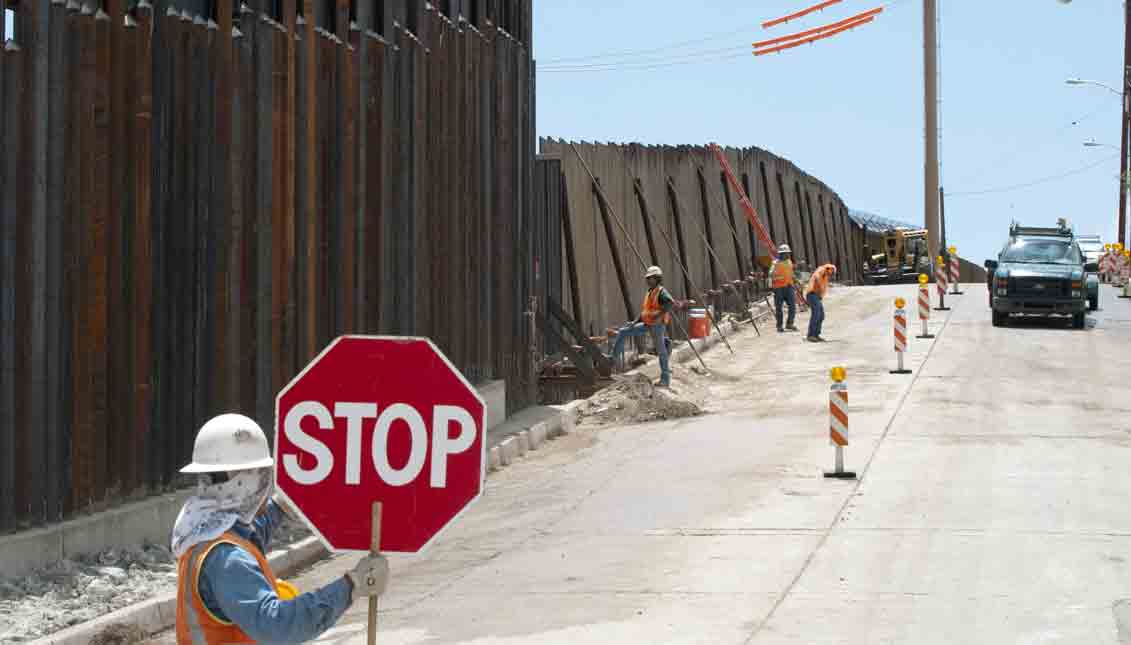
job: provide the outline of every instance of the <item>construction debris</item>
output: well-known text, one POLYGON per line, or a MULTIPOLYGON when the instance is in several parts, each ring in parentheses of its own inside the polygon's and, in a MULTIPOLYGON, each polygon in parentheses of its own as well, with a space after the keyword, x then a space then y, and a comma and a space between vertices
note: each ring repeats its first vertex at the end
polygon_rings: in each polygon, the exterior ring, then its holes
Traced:
POLYGON ((704 412, 696 403, 682 398, 676 390, 655 387, 648 376, 641 374, 631 374, 619 379, 617 384, 603 390, 590 399, 590 410, 581 418, 581 424, 591 426, 626 425, 698 416, 704 412))

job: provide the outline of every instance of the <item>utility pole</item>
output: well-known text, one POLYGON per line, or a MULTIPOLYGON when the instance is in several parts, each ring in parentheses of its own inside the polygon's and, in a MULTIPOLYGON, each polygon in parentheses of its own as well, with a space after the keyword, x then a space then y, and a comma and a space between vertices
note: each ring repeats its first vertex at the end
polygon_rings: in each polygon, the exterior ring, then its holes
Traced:
POLYGON ((1119 181, 1118 241, 1126 246, 1126 216, 1128 185, 1129 125, 1131 127, 1131 66, 1131 21, 1131 2, 1124 2, 1125 19, 1124 68, 1122 95, 1123 105, 1121 120, 1122 124, 1121 147, 1121 169, 1119 181))
POLYGON ((924 74, 925 144, 925 183, 924 188, 925 208, 924 212, 931 263, 933 268, 939 252, 939 221, 938 200, 939 192, 937 70, 937 0, 924 0, 924 74))

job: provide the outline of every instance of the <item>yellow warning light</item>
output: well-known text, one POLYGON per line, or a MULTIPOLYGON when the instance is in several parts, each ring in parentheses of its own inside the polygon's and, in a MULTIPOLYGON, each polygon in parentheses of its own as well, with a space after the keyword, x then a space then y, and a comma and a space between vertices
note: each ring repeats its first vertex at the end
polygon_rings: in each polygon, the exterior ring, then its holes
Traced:
POLYGON ((1109 243, 1108 243, 1104 245, 1105 250, 1110 251, 1112 247, 1113 246, 1109 243))
POLYGON ((1122 243, 1115 243, 1113 248, 1118 252, 1119 252, 1123 251, 1123 247, 1122 243))
POLYGON ((844 367, 838 366, 832 368, 830 374, 833 381, 839 383, 844 381, 846 377, 846 371, 844 367))
POLYGON ((942 256, 941 255, 937 257, 937 264, 942 265, 944 265, 944 261, 942 256))
POLYGON ((922 285, 924 285, 928 283, 929 279, 927 275, 925 274, 920 274, 918 277, 918 282, 922 285))
POLYGON ((953 255, 953 254, 957 254, 957 250, 955 246, 950 246, 948 249, 949 253, 953 255))
POLYGON ((895 299, 895 306, 897 309, 901 309, 905 307, 906 301, 901 297, 895 299))

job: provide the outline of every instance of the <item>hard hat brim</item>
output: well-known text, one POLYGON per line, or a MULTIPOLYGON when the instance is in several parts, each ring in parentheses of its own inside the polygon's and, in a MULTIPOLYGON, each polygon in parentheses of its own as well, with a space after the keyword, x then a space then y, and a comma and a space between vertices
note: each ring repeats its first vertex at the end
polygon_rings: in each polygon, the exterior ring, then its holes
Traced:
POLYGON ((228 472, 244 470, 249 470, 272 467, 274 464, 274 459, 269 457, 252 462, 223 464, 209 464, 191 463, 180 470, 179 473, 189 474, 193 474, 217 472, 228 472))

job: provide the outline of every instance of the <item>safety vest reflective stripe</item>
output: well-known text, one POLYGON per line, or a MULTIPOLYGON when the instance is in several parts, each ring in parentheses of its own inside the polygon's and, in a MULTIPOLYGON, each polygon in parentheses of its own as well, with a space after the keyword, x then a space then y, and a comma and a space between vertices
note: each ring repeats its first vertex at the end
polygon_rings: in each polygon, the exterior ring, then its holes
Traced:
POLYGON ((665 325, 670 323, 670 316, 664 312, 659 300, 662 287, 656 287, 648 292, 645 296, 641 309, 641 318, 644 323, 650 325, 657 324, 657 321, 662 320, 665 325))
MULTIPOLYGON (((187 567, 188 575, 182 575, 182 598, 189 599, 193 597, 194 593, 195 572, 198 567, 198 560, 205 544, 198 544, 191 549, 187 567)), ((185 613, 192 645, 208 645, 198 618, 198 613, 190 606, 185 613)))
POLYGON ((771 268, 771 284, 772 288, 782 288, 791 285, 794 280, 794 272, 792 263, 785 261, 776 261, 771 268))

